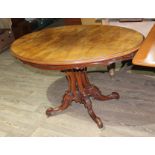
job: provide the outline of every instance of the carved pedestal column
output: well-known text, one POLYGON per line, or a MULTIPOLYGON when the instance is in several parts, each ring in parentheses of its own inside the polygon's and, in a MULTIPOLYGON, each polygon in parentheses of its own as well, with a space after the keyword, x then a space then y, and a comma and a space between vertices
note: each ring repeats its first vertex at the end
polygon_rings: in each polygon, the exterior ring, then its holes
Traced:
POLYGON ((68 108, 72 101, 76 101, 74 102, 79 103, 85 104, 84 105, 88 112, 90 116, 95 122, 98 126, 100 128, 104 127, 103 126, 103 124, 101 120, 95 113, 93 110, 92 104, 90 98, 90 97, 94 97, 94 99, 101 100, 119 99, 119 94, 116 92, 112 92, 112 94, 106 96, 101 94, 101 91, 95 86, 91 84, 90 83, 87 76, 86 72, 86 68, 82 68, 78 69, 73 69, 62 71, 66 73, 66 75, 68 82, 68 89, 65 93, 63 97, 63 99, 61 105, 55 108, 48 108, 45 115, 50 116, 57 112, 60 112, 68 108))

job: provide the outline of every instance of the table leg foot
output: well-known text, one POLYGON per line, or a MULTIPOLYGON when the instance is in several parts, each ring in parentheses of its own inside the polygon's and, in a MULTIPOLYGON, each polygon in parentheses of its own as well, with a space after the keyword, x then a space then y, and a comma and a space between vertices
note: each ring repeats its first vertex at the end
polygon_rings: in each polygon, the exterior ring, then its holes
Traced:
POLYGON ((109 95, 107 96, 111 99, 119 99, 120 97, 120 96, 117 92, 113 92, 109 95))
POLYGON ((70 104, 72 101, 72 97, 68 91, 64 96, 63 99, 62 104, 60 106, 53 108, 51 107, 46 110, 46 114, 48 117, 56 114, 57 113, 62 111, 66 109, 70 106, 70 104))
POLYGON ((98 127, 101 128, 105 127, 104 126, 100 118, 98 117, 96 117, 96 121, 94 122, 96 122, 98 127))
POLYGON ((88 96, 83 97, 85 96, 81 97, 83 98, 82 101, 83 99, 83 103, 89 114, 91 118, 92 118, 99 128, 103 128, 103 124, 101 120, 98 116, 96 116, 95 112, 93 110, 91 101, 88 96))
POLYGON ((95 99, 97 100, 101 100, 104 101, 104 100, 119 99, 120 98, 119 94, 116 92, 112 92, 111 94, 107 95, 102 95, 101 91, 95 86, 91 86, 88 90, 90 95, 95 99))
POLYGON ((115 65, 116 67, 115 63, 113 63, 107 66, 107 67, 110 77, 113 77, 115 74, 115 65))

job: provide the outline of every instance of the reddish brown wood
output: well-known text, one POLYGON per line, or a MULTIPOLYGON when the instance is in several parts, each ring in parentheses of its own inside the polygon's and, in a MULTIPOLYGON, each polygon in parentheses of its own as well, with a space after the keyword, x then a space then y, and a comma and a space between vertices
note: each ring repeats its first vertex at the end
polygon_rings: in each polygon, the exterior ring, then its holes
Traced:
POLYGON ((81 19, 79 18, 64 18, 64 21, 65 25, 81 25, 81 19))
POLYGON ((121 60, 128 60, 132 58, 134 56, 135 52, 134 51, 133 53, 126 55, 118 57, 104 61, 100 61, 95 63, 88 63, 67 65, 56 66, 52 66, 44 64, 45 65, 36 64, 24 61, 22 62, 37 68, 51 70, 63 70, 63 71, 66 75, 66 77, 68 81, 68 89, 63 97, 63 99, 61 105, 55 108, 51 108, 51 107, 46 110, 46 114, 47 116, 51 116, 60 112, 66 109, 70 106, 71 102, 74 101, 77 103, 83 103, 88 112, 90 116, 98 126, 100 128, 104 127, 103 126, 103 124, 101 120, 95 113, 93 110, 92 104, 90 98, 91 97, 92 97, 97 100, 101 100, 101 101, 113 99, 119 99, 119 95, 117 92, 113 92, 109 95, 102 95, 101 91, 95 86, 90 83, 86 73, 87 69, 86 66, 91 66, 95 64, 106 65, 110 63, 115 62, 121 60))
POLYGON ((81 68, 77 69, 73 69, 62 71, 66 73, 66 75, 68 82, 68 89, 65 94, 63 98, 62 103, 61 105, 55 108, 48 108, 45 115, 50 116, 58 112, 60 112, 68 108, 71 102, 74 101, 77 103, 83 103, 88 112, 91 118, 92 118, 99 128, 103 128, 103 124, 101 120, 95 113, 93 110, 92 104, 90 98, 90 97, 94 97, 94 99, 105 101, 103 100, 118 99, 119 99, 119 94, 115 92, 112 92, 112 94, 106 96, 101 94, 101 91, 95 86, 90 83, 86 73, 86 68, 81 68))
POLYGON ((52 114, 52 113, 56 112, 60 112, 66 109, 70 106, 71 100, 72 102, 73 97, 70 93, 69 91, 66 91, 63 97, 62 103, 59 107, 53 108, 49 108, 47 109, 46 114, 47 116, 51 116, 52 114))
POLYGON ((75 68, 81 68, 90 67, 96 65, 101 65, 106 66, 113 63, 118 62, 123 60, 123 61, 127 60, 131 60, 134 56, 137 51, 137 50, 129 54, 117 57, 111 58, 113 59, 109 59, 102 61, 97 61, 93 63, 92 62, 88 63, 88 62, 83 63, 79 63, 66 65, 61 65, 63 64, 57 65, 51 65, 53 66, 46 64, 39 64, 26 61, 22 60, 18 58, 16 59, 18 59, 24 63, 40 69, 49 70, 63 70, 75 68))
POLYGON ((13 55, 25 63, 26 63, 38 68, 50 70, 63 70, 66 74, 68 81, 68 89, 65 94, 62 101, 61 105, 55 108, 50 108, 45 112, 49 116, 53 114, 67 109, 72 101, 79 103, 83 103, 88 112, 91 117, 97 124, 100 129, 103 125, 101 119, 97 116, 93 110, 92 105, 90 98, 91 97, 98 100, 119 99, 119 94, 115 92, 109 95, 102 95, 100 90, 95 86, 90 83, 88 78, 86 74, 86 67, 91 66, 98 64, 103 65, 108 65, 119 61, 131 59, 139 48, 143 41, 143 35, 132 30, 119 27, 111 26, 88 25, 83 26, 77 25, 79 26, 67 26, 59 28, 47 29, 27 35, 16 41, 15 41, 11 47, 13 55))

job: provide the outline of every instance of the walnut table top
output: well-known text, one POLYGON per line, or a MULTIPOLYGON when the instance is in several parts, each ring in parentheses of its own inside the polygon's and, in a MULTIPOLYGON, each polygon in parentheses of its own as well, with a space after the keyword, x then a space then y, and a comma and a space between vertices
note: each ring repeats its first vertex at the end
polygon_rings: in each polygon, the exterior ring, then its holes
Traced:
POLYGON ((36 32, 26 35, 17 40, 12 44, 11 49, 14 55, 18 58, 24 61, 37 64, 56 65, 64 65, 88 63, 93 63, 103 61, 122 56, 129 54, 137 50, 141 44, 143 40, 143 35, 140 33, 130 29, 121 27, 114 26, 92 25, 81 25, 77 26, 65 26, 53 28, 49 28, 36 32))

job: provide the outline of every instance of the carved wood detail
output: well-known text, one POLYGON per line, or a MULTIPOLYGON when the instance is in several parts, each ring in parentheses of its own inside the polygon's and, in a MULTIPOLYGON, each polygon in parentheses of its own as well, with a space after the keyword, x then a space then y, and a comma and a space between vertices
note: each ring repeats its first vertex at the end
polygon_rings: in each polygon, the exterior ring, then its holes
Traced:
POLYGON ((77 69, 71 69, 62 71, 66 74, 66 77, 68 81, 68 90, 66 91, 62 101, 61 105, 55 108, 48 108, 46 111, 46 115, 49 116, 50 116, 58 112, 60 112, 68 108, 72 101, 75 101, 76 103, 80 103, 84 104, 85 108, 87 109, 88 113, 90 116, 92 118, 99 128, 103 128, 103 124, 101 120, 95 113, 93 110, 92 104, 90 98, 91 97, 93 97, 95 99, 104 101, 105 100, 115 99, 119 99, 119 95, 117 92, 113 92, 109 95, 102 95, 101 91, 95 86, 90 83, 86 73, 87 69, 88 68, 79 68, 77 69))

